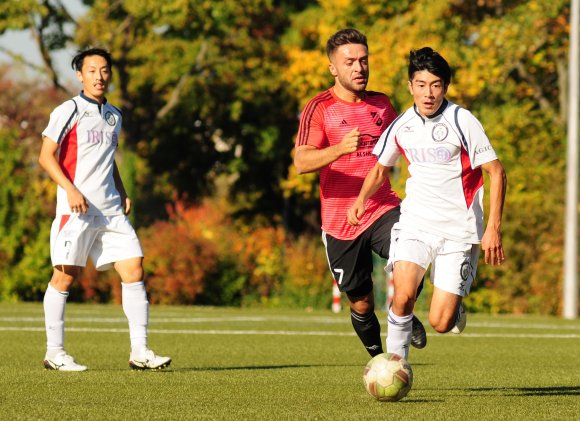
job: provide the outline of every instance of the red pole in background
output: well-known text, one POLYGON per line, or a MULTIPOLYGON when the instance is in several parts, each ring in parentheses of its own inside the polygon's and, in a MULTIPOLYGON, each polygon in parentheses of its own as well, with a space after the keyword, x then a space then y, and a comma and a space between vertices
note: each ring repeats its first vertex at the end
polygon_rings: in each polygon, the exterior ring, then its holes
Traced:
POLYGON ((336 280, 333 279, 333 291, 332 310, 335 314, 336 313, 340 312, 342 308, 341 303, 341 294, 337 284, 336 280))

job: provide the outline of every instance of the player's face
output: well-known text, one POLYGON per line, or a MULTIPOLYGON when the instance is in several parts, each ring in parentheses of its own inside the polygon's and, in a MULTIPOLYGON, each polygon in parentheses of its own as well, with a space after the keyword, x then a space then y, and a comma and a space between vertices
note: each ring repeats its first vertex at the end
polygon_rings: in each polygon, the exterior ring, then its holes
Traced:
POLYGON ((346 44, 338 47, 332 55, 329 67, 331 73, 335 78, 336 85, 346 90, 356 94, 364 91, 367 85, 369 75, 368 52, 367 48, 361 44, 346 44))
POLYGON ((84 94, 88 97, 95 100, 100 103, 103 99, 108 87, 108 85, 111 75, 111 70, 109 67, 105 58, 98 55, 84 57, 83 64, 81 71, 76 71, 77 78, 82 82, 84 94))
POLYGON ((447 91, 447 87, 441 78, 425 70, 416 72, 408 83, 409 89, 414 99, 414 102, 420 114, 425 117, 429 117, 438 111, 444 100, 447 91))

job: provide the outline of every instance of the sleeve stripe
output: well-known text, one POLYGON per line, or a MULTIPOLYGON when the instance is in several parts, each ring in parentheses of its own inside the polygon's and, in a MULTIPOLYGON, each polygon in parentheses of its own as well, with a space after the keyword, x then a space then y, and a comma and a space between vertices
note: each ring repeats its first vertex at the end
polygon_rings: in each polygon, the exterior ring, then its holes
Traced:
POLYGON ((57 142, 59 144, 65 134, 66 131, 73 117, 77 112, 78 108, 76 102, 74 99, 70 99, 73 101, 75 109, 69 117, 61 132, 58 137, 57 142))
POLYGON ((313 99, 307 106, 303 113, 301 119, 301 123, 305 122, 307 120, 307 124, 301 124, 302 130, 300 131, 297 146, 307 145, 310 129, 310 124, 313 117, 315 111, 318 106, 325 101, 329 100, 332 96, 329 91, 313 99))
POLYGON ((469 151, 465 136, 459 124, 458 118, 458 114, 461 107, 457 105, 454 113, 454 117, 455 123, 457 127, 461 137, 461 141, 466 151, 469 151))
POLYGON ((377 156, 377 157, 381 158, 380 157, 383 153, 387 144, 387 139, 391 131, 395 125, 398 121, 405 113, 402 113, 392 122, 386 130, 387 132, 385 136, 385 141, 383 142, 383 146, 381 150, 377 156))

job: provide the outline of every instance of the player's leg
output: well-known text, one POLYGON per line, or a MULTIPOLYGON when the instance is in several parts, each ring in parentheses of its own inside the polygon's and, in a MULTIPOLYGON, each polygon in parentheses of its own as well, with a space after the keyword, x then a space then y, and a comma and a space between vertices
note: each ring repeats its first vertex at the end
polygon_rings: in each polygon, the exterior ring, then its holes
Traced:
POLYGON ((463 306, 462 300, 469 292, 476 273, 479 250, 479 245, 463 244, 446 240, 441 252, 434 260, 432 270, 433 274, 434 290, 429 317, 431 325, 440 333, 452 331, 459 334, 465 327, 467 316, 463 306))
POLYGON ((457 314, 462 298, 461 296, 443 290, 435 286, 434 289, 429 314, 429 322, 436 331, 440 333, 445 333, 450 331, 455 326, 456 322, 457 314))
POLYGON ((51 230, 51 259, 54 268, 51 280, 47 287, 43 301, 47 342, 47 347, 44 362, 45 368, 66 371, 85 371, 87 367, 76 363, 72 357, 66 353, 64 346, 65 318, 65 309, 70 287, 79 276, 88 256, 88 248, 92 241, 92 234, 89 228, 91 218, 78 215, 66 215, 55 218, 51 230))
POLYGON ((167 367, 172 358, 157 356, 148 347, 147 336, 149 305, 144 282, 143 255, 140 243, 136 234, 127 217, 123 215, 109 217, 103 217, 100 232, 91 251, 91 256, 98 270, 106 270, 112 265, 121 278, 122 284, 122 304, 129 326, 131 348, 130 359, 130 367, 137 369, 157 369, 167 367))
POLYGON ((170 357, 156 355, 153 351, 148 348, 147 341, 148 314, 149 304, 144 283, 144 274, 141 256, 129 259, 119 261, 114 264, 115 269, 119 274, 122 280, 122 306, 129 323, 131 350, 129 363, 131 368, 136 369, 161 369, 170 365, 171 361, 170 357))
POLYGON ((413 332, 413 311, 416 298, 417 287, 419 286, 425 273, 425 269, 414 262, 399 260, 394 262, 394 294, 391 306, 389 310, 388 317, 387 352, 397 354, 408 360, 409 348, 413 332))
MULTIPOLYGON (((400 208, 396 207, 387 212, 382 216, 368 229, 372 250, 383 258, 388 259, 389 255, 391 240, 391 232, 394 224, 398 222, 400 215, 400 208)), ((412 328, 411 345, 419 349, 425 348, 427 342, 427 337, 425 329, 421 321, 413 314, 412 323, 412 328)), ((416 299, 420 294, 423 287, 423 279, 416 291, 416 299)))
MULTIPOLYGON (((346 294, 349 302, 351 315, 351 322, 356 333, 371 357, 383 353, 382 341, 380 334, 381 330, 379 321, 375 313, 374 294, 372 290, 367 294, 359 297, 357 291, 352 291, 346 294)), ((372 284, 371 280, 368 281, 372 284)))
POLYGON ((373 286, 371 275, 373 271, 371 250, 368 242, 362 235, 353 240, 339 240, 324 232, 322 238, 326 251, 330 270, 337 283, 339 290, 347 295, 350 307, 352 325, 357 335, 370 355, 374 356, 383 353, 382 342, 380 335, 380 324, 375 314, 373 286))

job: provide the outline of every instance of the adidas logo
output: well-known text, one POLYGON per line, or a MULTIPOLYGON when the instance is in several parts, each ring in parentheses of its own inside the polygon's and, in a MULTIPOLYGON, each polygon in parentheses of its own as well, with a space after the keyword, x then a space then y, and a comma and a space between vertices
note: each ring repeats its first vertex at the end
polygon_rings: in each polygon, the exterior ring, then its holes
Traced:
POLYGON ((344 119, 343 119, 340 124, 341 126, 346 125, 348 125, 347 121, 344 119))

